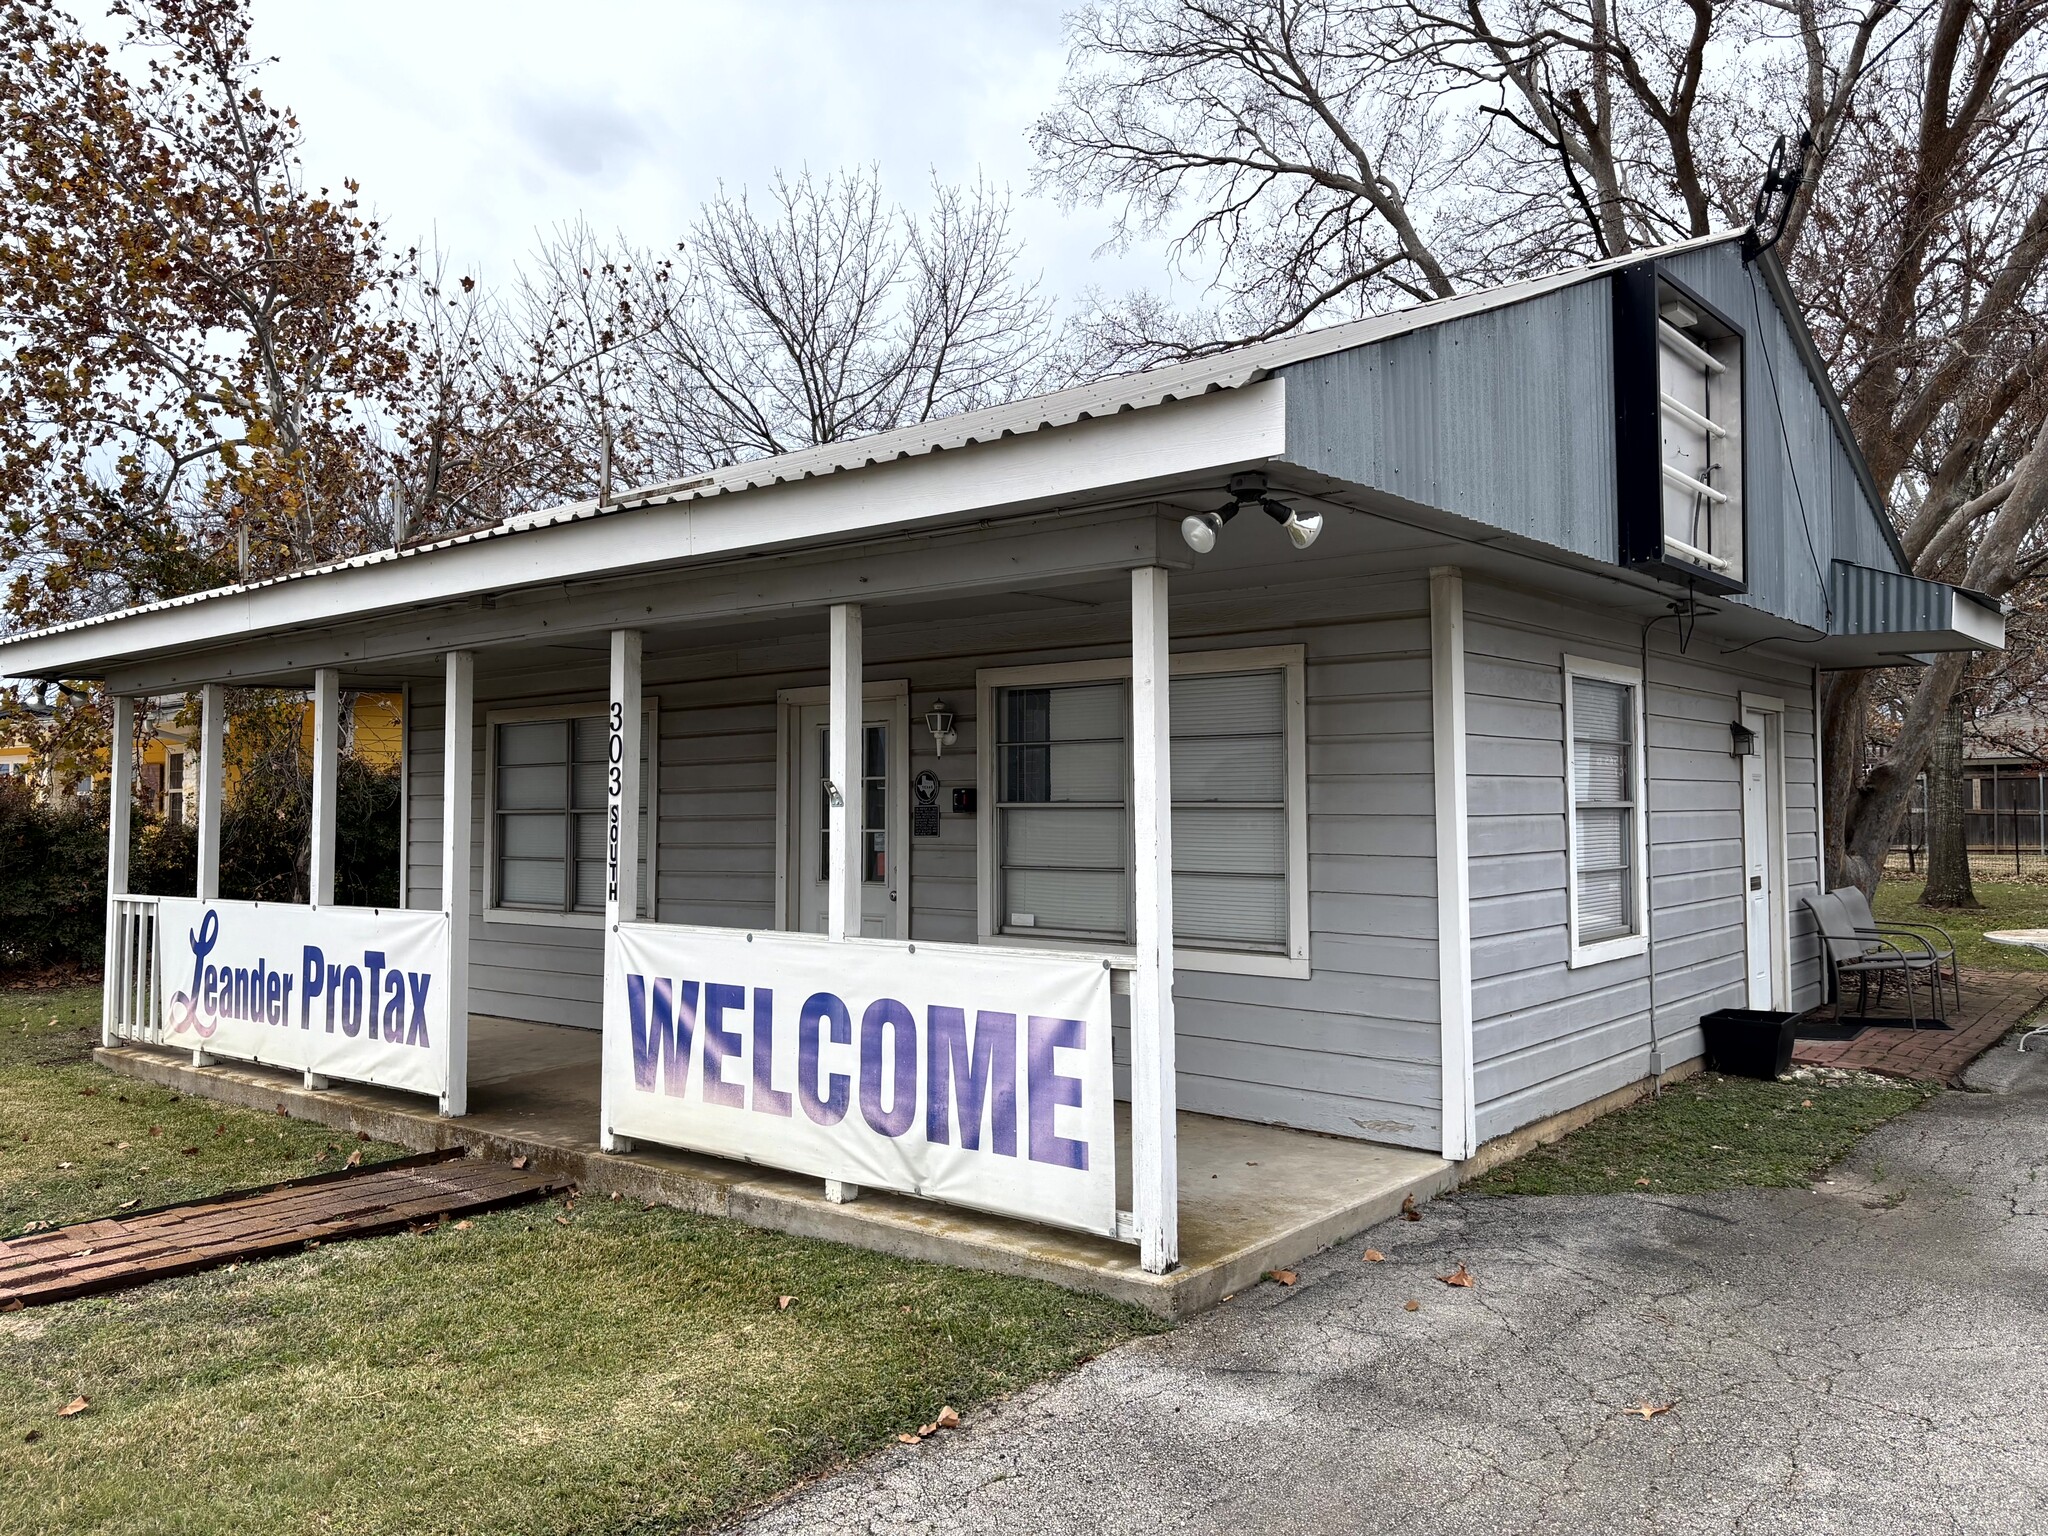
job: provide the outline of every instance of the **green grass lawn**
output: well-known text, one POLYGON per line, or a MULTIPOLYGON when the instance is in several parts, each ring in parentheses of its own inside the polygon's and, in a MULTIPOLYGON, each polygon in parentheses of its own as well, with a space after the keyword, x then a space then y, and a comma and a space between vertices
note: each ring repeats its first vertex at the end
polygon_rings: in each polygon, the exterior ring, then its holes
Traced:
POLYGON ((1938 924, 1955 938, 1958 957, 1963 966, 2006 971, 2048 970, 2048 955, 2035 950, 1988 943, 1981 936, 1988 930, 2048 927, 2048 885, 1975 880, 1972 887, 1980 904, 1979 908, 1926 908, 1919 905, 1923 882, 1891 881, 1881 884, 1872 908, 1881 923, 1920 922, 1938 924))
POLYGON ((1481 1195, 1553 1195, 1633 1192, 1694 1193, 1743 1186, 1783 1187, 1807 1184, 1879 1124, 1924 1102, 1938 1089, 1857 1073, 1795 1068, 1795 1076, 1778 1083, 1704 1073, 1667 1087, 1663 1094, 1605 1115, 1579 1130, 1482 1175, 1465 1189, 1481 1195))
MULTIPOLYGON (((628 1202, 574 1200, 497 1212, 422 1233, 351 1242, 103 1297, 0 1315, 0 1532, 596 1532, 695 1530, 931 1419, 949 1402, 962 1412, 1160 1326, 1142 1312, 1036 1283, 923 1265, 628 1202), (79 1394, 92 1406, 69 1420, 56 1411, 79 1394)), ((66 1221, 330 1168, 359 1146, 368 1162, 398 1149, 337 1140, 333 1131, 172 1095, 94 1067, 95 992, 0 992, 0 1236, 37 1221, 66 1221)))

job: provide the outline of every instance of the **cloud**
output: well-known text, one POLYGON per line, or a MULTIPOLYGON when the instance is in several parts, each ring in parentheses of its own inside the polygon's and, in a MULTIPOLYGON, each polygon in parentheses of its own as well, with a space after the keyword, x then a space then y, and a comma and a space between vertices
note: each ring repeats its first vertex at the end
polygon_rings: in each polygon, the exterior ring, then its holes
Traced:
POLYGON ((604 187, 614 186, 631 175, 654 149, 658 137, 640 119, 610 103, 567 97, 547 98, 521 92, 507 107, 508 124, 547 170, 564 179, 604 187))

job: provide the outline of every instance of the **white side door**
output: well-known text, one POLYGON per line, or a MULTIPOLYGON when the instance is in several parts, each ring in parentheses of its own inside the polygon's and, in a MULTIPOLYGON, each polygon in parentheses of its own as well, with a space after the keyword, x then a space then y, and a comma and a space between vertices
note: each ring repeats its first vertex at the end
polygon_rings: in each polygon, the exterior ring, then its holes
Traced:
POLYGON ((1744 708, 1741 721, 1754 735, 1755 750, 1741 759, 1748 1008, 1766 1011, 1779 1005, 1776 995, 1775 911, 1782 894, 1776 889, 1782 864, 1776 845, 1783 819, 1773 801, 1774 777, 1770 770, 1772 752, 1782 750, 1775 718, 1763 711, 1744 708))
MULTIPOLYGON (((863 777, 855 798, 862 818, 861 860, 857 875, 862 885, 862 936, 902 938, 907 930, 907 888, 897 867, 902 839, 898 754, 908 746, 892 739, 899 728, 891 701, 869 699, 864 710, 863 777)), ((822 933, 827 929, 828 882, 826 829, 829 812, 826 765, 829 760, 828 704, 805 705, 796 710, 796 768, 791 813, 797 825, 796 868, 792 871, 799 930, 822 933)))

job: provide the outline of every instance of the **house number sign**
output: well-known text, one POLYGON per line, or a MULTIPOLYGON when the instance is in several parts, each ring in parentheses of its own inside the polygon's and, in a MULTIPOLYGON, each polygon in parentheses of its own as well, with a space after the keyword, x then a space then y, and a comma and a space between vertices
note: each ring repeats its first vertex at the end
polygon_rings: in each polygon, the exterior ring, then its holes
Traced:
POLYGON ((621 703, 615 700, 609 706, 607 844, 607 903, 615 905, 619 902, 620 878, 620 837, 622 806, 622 767, 624 752, 623 724, 624 710, 621 703))

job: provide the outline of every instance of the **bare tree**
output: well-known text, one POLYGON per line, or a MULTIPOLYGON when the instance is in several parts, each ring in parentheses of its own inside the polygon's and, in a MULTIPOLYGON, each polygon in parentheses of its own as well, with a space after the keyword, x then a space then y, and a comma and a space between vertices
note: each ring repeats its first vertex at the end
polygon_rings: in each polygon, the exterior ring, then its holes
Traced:
MULTIPOLYGON (((2048 304, 2048 114, 2044 114, 2044 0, 1693 0, 1656 0, 1624 14, 1609 0, 1108 0, 1072 18, 1070 68, 1059 100, 1036 124, 1041 185, 1070 200, 1113 204, 1120 238, 1169 233, 1174 255, 1210 278, 1211 307, 1186 313, 1143 294, 1100 308, 1091 325, 1096 358, 1127 366, 1201 352, 1297 327, 1744 223, 1776 133, 1803 144, 1804 174, 1781 217, 1779 243, 1916 572, 2002 596, 2038 573, 2048 515, 2048 304)), ((1829 878, 1871 884, 1966 662, 1957 656, 1928 667, 1903 705, 1897 749, 1865 778, 1863 746, 1872 686, 1867 675, 1835 674, 1826 697, 1829 878)))
MULTIPOLYGON (((1010 226, 1008 199, 987 187, 933 187, 931 207, 921 218, 885 201, 877 174, 871 169, 830 176, 776 176, 760 211, 745 193, 723 193, 703 209, 685 251, 677 299, 635 350, 648 448, 659 473, 684 475, 712 466, 912 424, 1031 392, 1059 381, 1049 302, 1019 270, 1021 248, 1010 226)), ((653 268, 640 262, 643 284, 653 268)))

